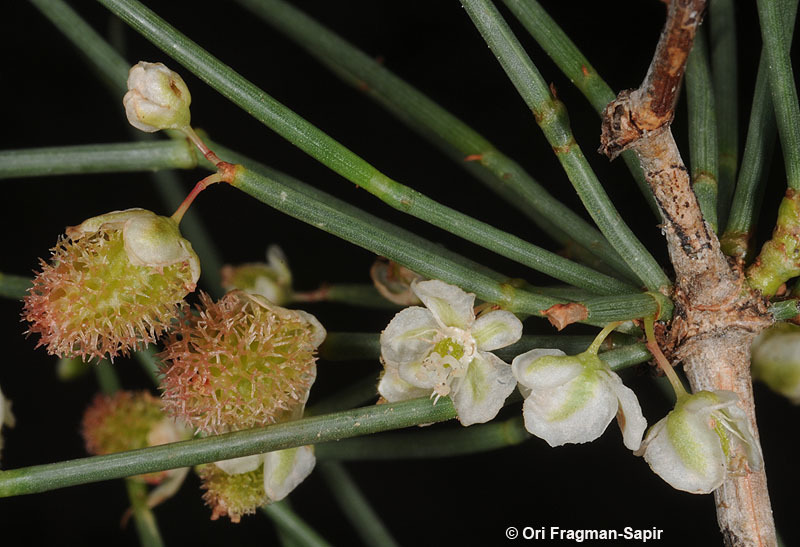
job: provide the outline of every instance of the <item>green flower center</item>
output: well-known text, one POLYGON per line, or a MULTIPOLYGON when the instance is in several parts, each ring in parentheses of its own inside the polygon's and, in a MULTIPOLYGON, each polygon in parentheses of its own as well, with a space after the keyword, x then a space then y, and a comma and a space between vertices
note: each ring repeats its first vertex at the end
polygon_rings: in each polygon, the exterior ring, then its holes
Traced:
MULTIPOLYGON (((432 352, 437 353, 443 357, 450 355, 457 360, 459 360, 463 357, 465 352, 464 347, 452 338, 448 337, 443 339, 436 343, 432 351, 432 352)), ((445 366, 449 366, 446 363, 445 366)))

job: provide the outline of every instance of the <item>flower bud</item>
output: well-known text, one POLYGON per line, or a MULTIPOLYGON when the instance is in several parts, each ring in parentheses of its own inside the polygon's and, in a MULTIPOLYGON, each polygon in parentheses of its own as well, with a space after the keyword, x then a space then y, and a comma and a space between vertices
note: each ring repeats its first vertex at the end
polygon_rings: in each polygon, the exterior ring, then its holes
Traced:
POLYGON ((28 332, 41 335, 39 345, 46 345, 49 353, 63 357, 79 356, 85 359, 107 357, 112 359, 120 353, 128 354, 131 348, 155 341, 177 316, 178 305, 189 292, 193 291, 200 274, 199 260, 188 241, 182 238, 175 221, 142 209, 130 209, 110 213, 89 219, 78 226, 67 228, 67 238, 61 238, 52 252, 51 263, 41 262, 42 270, 33 280, 33 285, 25 299, 23 316, 30 324, 28 332))
MULTIPOLYGON (((191 432, 163 414, 161 401, 147 392, 118 391, 112 395, 98 394, 84 413, 82 424, 82 432, 86 445, 87 452, 94 455, 102 455, 148 447, 188 439, 191 432)), ((141 475, 141 479, 151 484, 160 483, 167 475, 167 471, 141 475)))
POLYGON ((179 75, 161 63, 152 63, 141 61, 130 69, 127 82, 128 91, 123 98, 123 102, 129 122, 136 128, 146 132, 153 132, 163 129, 183 129, 189 126, 191 96, 187 86, 179 75))
POLYGON ((165 362, 164 376, 161 385, 166 411, 206 433, 220 433, 274 423, 301 413, 316 375, 315 351, 325 338, 325 330, 313 316, 303 311, 286 309, 272 304, 263 297, 238 290, 228 293, 215 304, 207 294, 201 294, 198 316, 186 311, 181 321, 170 334, 160 358, 165 362))
POLYGON ((779 323, 764 331, 754 340, 751 350, 751 369, 754 379, 758 379, 764 382, 773 390, 787 397, 795 404, 800 404, 800 326, 783 323, 779 323))
POLYGON ((267 251, 267 263, 252 263, 235 266, 226 265, 222 270, 222 286, 227 290, 239 289, 254 294, 261 295, 274 304, 282 305, 287 303, 292 297, 292 277, 284 252, 276 245, 271 245, 267 251))
POLYGON ((649 430, 637 454, 642 455, 655 473, 676 489, 699 494, 710 493, 721 485, 729 472, 738 473, 747 472, 746 466, 753 470, 761 469, 763 462, 760 447, 753 435, 749 420, 743 410, 736 406, 739 398, 734 392, 718 390, 713 392, 703 391, 680 398, 672 411, 649 430))
POLYGON ((382 296, 393 303, 404 306, 420 305, 422 302, 412 289, 412 284, 416 281, 423 281, 423 277, 407 268, 393 261, 380 257, 374 263, 370 270, 370 276, 375 287, 382 296))

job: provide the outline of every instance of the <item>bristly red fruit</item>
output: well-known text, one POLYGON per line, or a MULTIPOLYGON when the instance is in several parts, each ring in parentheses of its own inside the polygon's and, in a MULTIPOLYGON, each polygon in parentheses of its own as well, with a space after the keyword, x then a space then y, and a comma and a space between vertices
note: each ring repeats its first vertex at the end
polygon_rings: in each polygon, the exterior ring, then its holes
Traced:
POLYGON ((200 272, 199 261, 189 242, 182 238, 174 221, 142 209, 129 209, 95 217, 67 230, 67 237, 61 237, 53 250, 50 263, 41 261, 42 270, 36 276, 24 302, 23 318, 30 323, 28 333, 40 334, 39 346, 46 346, 49 353, 64 357, 99 358, 113 358, 119 354, 128 354, 132 348, 155 341, 178 316, 178 305, 188 293, 194 290, 200 272))
POLYGON ((265 425, 291 418, 301 413, 316 375, 315 350, 325 338, 325 330, 313 316, 303 311, 285 309, 271 303, 262 297, 237 290, 229 293, 216 303, 207 295, 201 292, 197 316, 186 309, 180 322, 170 334, 160 357, 165 363, 161 385, 166 411, 177 418, 182 419, 203 432, 215 434, 265 425))

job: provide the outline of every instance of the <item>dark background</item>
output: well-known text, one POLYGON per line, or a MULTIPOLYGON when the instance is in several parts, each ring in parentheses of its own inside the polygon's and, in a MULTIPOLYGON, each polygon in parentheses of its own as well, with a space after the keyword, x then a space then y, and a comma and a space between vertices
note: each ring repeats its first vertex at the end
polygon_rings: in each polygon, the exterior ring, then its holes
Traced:
MULTIPOLYGON (((720 544, 712 496, 696 496, 673 490, 622 445, 617 426, 612 424, 602 438, 589 445, 551 449, 539 438, 498 452, 446 460, 348 463, 348 468, 396 538, 404 545, 503 544, 506 526, 584 528, 663 528, 661 544, 720 544)), ((357 91, 342 84, 297 47, 230 2, 151 2, 149 6, 243 75, 388 174, 434 198, 516 234, 555 249, 528 221, 357 91)), ((431 96, 520 162, 555 195, 578 210, 582 207, 538 127, 457 1, 349 1, 296 3, 431 96)), ((68 42, 27 2, 5 5, 0 76, 3 113, 2 149, 123 141, 130 139, 119 97, 112 98, 68 42)), ((78 423, 96 388, 92 375, 65 385, 55 377, 55 361, 22 334, 19 302, 0 300, 4 353, 0 370, 0 387, 13 402, 18 427, 5 431, 4 469, 84 457, 78 423)), ((56 177, 5 181, 0 211, 0 271, 28 275, 67 226, 111 210, 140 206, 170 215, 158 199, 147 174, 56 177)), ((128 60, 161 61, 181 73, 192 91, 192 121, 220 142, 513 276, 548 284, 544 277, 394 211, 316 162, 232 105, 148 43, 126 29, 128 60)), ((324 282, 367 282, 373 255, 273 210, 222 184, 201 195, 195 205, 228 263, 261 260, 268 243, 279 243, 288 255, 298 290, 309 290, 324 282)), ((120 531, 118 521, 128 504, 121 481, 112 481, 0 501, 2 544, 51 545, 138 544, 132 527, 120 531)), ((615 90, 639 86, 663 23, 663 5, 655 0, 615 2, 543 2, 615 90)), ((658 227, 621 161, 611 164, 596 153, 600 126, 595 112, 518 25, 514 25, 532 57, 568 107, 577 140, 625 218, 662 263, 668 263, 658 227)), ((776 522, 787 544, 798 544, 796 434, 800 410, 757 384, 756 395, 776 522)), ((194 475, 179 494, 155 510, 165 539, 169 545, 264 545, 276 540, 270 521, 258 513, 237 525, 209 521, 194 475)), ((319 476, 314 474, 290 496, 296 510, 333 544, 354 545, 358 541, 319 476)), ((739 2, 742 146, 760 46, 755 7, 739 2)), ((322 304, 308 307, 330 331, 381 331, 393 314, 322 304)), ((321 363, 311 402, 379 368, 378 363, 321 363)), ((667 413, 671 402, 654 386, 646 365, 626 374, 625 380, 637 393, 650 424, 667 413)), ((763 209, 762 233, 773 223, 783 177, 779 152, 773 163, 771 188, 763 209)), ((71 2, 97 30, 106 35, 115 27, 110 15, 95 3, 71 2)), ((149 387, 137 364, 121 359, 116 367, 126 388, 149 387)), ((682 149, 686 150, 684 105, 673 126, 682 149)), ((550 327, 534 319, 525 322, 525 333, 551 332, 550 327)), ((188 191, 204 172, 180 173, 188 191)))

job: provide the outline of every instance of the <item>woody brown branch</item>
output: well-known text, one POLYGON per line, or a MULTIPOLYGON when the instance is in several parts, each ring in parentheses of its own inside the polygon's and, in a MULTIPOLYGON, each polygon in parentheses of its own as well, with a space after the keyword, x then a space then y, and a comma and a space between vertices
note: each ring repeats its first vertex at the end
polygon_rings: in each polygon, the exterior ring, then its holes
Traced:
MULTIPOLYGON (((674 294, 675 314, 662 341, 666 353, 683 364, 693 391, 725 389, 736 392, 758 439, 749 367, 752 338, 772 322, 763 298, 748 287, 744 280, 741 264, 728 261, 721 251, 718 239, 704 219, 691 186, 690 178, 673 138, 670 127, 687 59, 705 8, 705 0, 674 0, 669 3, 667 21, 646 77, 638 89, 621 92, 607 107, 604 114, 600 150, 612 159, 625 150, 634 149, 662 214, 663 228, 675 274, 674 294)), ((718 520, 726 545, 775 545, 776 541, 764 471, 743 470, 741 474, 731 475, 715 493, 718 520)))

